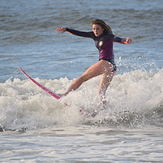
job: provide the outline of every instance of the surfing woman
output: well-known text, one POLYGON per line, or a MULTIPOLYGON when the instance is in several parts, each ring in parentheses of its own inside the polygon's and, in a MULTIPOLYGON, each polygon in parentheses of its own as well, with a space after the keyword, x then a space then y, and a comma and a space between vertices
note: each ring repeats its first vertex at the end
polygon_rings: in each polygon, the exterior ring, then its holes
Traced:
POLYGON ((60 94, 60 96, 64 96, 68 94, 70 92, 80 87, 82 83, 90 79, 99 75, 102 75, 98 90, 98 94, 99 94, 101 98, 105 97, 105 94, 108 87, 116 71, 116 66, 114 60, 113 46, 113 42, 117 42, 125 44, 129 44, 132 40, 129 38, 123 38, 117 37, 113 34, 111 29, 103 20, 97 19, 93 21, 92 22, 92 30, 91 32, 87 32, 79 31, 72 29, 60 27, 55 30, 63 33, 68 32, 75 35, 83 37, 92 38, 95 42, 96 47, 99 51, 99 61, 93 65, 88 68, 80 77, 75 80, 69 88, 64 94, 60 94))

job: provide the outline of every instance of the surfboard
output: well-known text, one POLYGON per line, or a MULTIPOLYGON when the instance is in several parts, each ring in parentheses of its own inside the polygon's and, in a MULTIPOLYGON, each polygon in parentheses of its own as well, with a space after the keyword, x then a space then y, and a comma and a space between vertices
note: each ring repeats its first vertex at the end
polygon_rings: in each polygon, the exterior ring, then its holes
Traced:
POLYGON ((52 96, 57 99, 60 99, 61 97, 55 93, 51 91, 45 87, 41 85, 41 84, 36 81, 26 73, 23 69, 19 67, 19 70, 29 79, 43 90, 52 96))
MULTIPOLYGON (((18 67, 21 72, 30 80, 39 87, 50 95, 57 99, 60 99, 61 97, 55 93, 51 91, 47 88, 39 83, 27 74, 22 68, 18 67)), ((86 112, 82 109, 80 107, 79 111, 80 113, 87 117, 95 117, 90 114, 86 112)), ((64 102, 64 106, 65 105, 70 107, 70 105, 64 102)))

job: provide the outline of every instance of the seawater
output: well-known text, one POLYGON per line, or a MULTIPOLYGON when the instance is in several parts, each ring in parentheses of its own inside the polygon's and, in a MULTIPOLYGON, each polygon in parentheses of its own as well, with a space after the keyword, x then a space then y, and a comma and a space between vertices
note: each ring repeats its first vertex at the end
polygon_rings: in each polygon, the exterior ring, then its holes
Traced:
POLYGON ((46 0, 48 1, 20 0, 1 0, 0 5, 0 104, 0 127, 1 133, 0 162, 7 162, 116 162, 162 162, 163 134, 163 72, 162 65, 163 61, 162 48, 163 39, 162 32, 163 21, 162 20, 163 10, 163 5, 161 0, 154 1, 150 0, 130 0, 106 1, 100 0, 80 1, 58 1, 46 0), (97 18, 103 19, 110 25, 115 35, 121 37, 131 37, 134 41, 129 45, 125 45, 114 43, 115 61, 117 65, 117 72, 106 94, 107 106, 105 110, 100 110, 97 92, 100 76, 92 79, 83 84, 80 88, 60 100, 56 100, 31 82, 19 71, 18 66, 22 68, 37 81, 51 90, 57 93, 63 93, 77 77, 81 75, 88 67, 98 61, 98 52, 92 40, 75 36, 68 33, 60 34, 54 30, 60 26, 73 28, 78 30, 91 31, 91 21, 97 18), (99 112, 96 116, 92 118, 80 114, 79 110, 82 106, 88 113, 99 112), (64 106, 65 101, 70 107, 64 106))

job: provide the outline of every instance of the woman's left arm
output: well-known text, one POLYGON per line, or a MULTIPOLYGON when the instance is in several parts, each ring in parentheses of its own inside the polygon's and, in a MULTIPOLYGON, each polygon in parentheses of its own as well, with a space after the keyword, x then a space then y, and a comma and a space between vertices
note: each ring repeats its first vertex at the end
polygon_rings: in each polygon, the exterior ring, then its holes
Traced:
POLYGON ((131 38, 121 38, 114 35, 113 36, 113 41, 116 42, 124 44, 129 44, 133 41, 132 40, 131 38))

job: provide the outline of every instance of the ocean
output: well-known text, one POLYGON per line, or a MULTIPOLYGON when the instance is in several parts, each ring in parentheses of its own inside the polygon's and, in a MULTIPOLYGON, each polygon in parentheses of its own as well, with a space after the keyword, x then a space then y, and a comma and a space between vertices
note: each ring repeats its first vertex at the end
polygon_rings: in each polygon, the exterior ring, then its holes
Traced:
POLYGON ((7 162, 14 163, 24 162, 29 163, 53 162, 66 163, 98 163, 105 162, 110 163, 114 162, 119 163, 137 163, 142 162, 155 163, 163 162, 163 53, 162 49, 163 41, 163 5, 162 0, 111 0, 107 1, 101 0, 77 0, 63 1, 55 0, 27 0, 0 0, 0 99, 0 162, 5 163, 7 162), (54 31, 58 27, 67 27, 83 31, 91 31, 91 21, 98 18, 103 20, 110 25, 115 35, 123 38, 130 37, 134 41, 128 45, 114 43, 114 48, 115 60, 117 67, 117 72, 113 80, 106 93, 106 109, 100 111, 98 95, 98 85, 100 81, 100 76, 94 78, 86 82, 77 90, 59 100, 54 98, 39 88, 23 75, 17 67, 20 67, 38 82, 52 91, 57 93, 61 93, 65 92, 73 81, 78 77, 90 66, 98 61, 98 52, 92 40, 85 38, 75 36, 68 33, 61 33, 54 31), (80 107, 90 114, 97 112, 98 114, 94 117, 89 117, 80 113, 80 107), (71 106, 66 106, 62 103, 67 103, 71 106))

